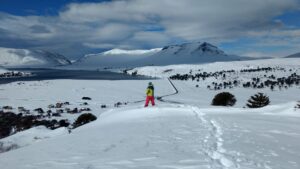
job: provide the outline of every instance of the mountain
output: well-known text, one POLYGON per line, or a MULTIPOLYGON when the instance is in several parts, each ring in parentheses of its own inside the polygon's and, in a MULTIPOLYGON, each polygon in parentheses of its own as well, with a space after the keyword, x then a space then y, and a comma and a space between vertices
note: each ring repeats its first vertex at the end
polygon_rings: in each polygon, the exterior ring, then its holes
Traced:
POLYGON ((286 58, 300 58, 300 53, 295 53, 297 54, 293 54, 285 57, 286 58))
POLYGON ((35 67, 49 67, 67 65, 71 64, 71 63, 68 59, 61 55, 56 53, 52 53, 47 51, 41 50, 34 50, 22 49, 4 48, 0 47, 0 66, 7 67, 24 67, 28 68, 35 67))
POLYGON ((136 66, 140 64, 142 65, 144 64, 143 60, 161 50, 161 48, 155 48, 157 49, 143 50, 133 50, 113 49, 102 53, 94 54, 89 54, 84 56, 74 63, 75 66, 84 67, 115 67, 132 66, 136 66))
POLYGON ((230 61, 245 60, 250 58, 239 57, 241 56, 229 55, 224 52, 217 47, 206 42, 202 43, 198 42, 194 43, 186 43, 179 45, 173 45, 162 48, 162 50, 155 54, 150 57, 152 58, 147 58, 147 62, 151 65, 159 65, 182 64, 190 64, 205 63, 223 61, 230 61))
POLYGON ((164 46, 166 47, 161 48, 146 50, 129 50, 115 49, 105 52, 97 54, 92 54, 86 55, 75 63, 76 66, 85 67, 122 67, 154 65, 160 65, 183 64, 190 64, 205 63, 221 61, 228 61, 247 60, 251 58, 249 58, 232 55, 228 55, 217 47, 205 42, 203 43, 198 42, 194 43, 186 43, 178 45, 164 46))

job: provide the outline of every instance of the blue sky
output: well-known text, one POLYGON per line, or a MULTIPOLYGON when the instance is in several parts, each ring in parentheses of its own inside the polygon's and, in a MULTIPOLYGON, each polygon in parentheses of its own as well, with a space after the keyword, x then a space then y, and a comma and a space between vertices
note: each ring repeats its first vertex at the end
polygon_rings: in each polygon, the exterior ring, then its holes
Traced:
POLYGON ((76 3, 93 2, 97 2, 110 1, 108 0, 0 0, 1 5, 0 6, 0 11, 2 12, 6 12, 11 14, 24 16, 25 15, 57 15, 59 11, 63 9, 68 3, 76 3))
POLYGON ((206 41, 218 46, 227 53, 241 55, 257 57, 262 56, 283 56, 295 53, 300 51, 300 0, 254 0, 250 1, 232 0, 223 1, 219 0, 180 0, 176 1, 166 0, 120 0, 116 1, 102 0, 0 0, 0 47, 42 49, 60 53, 70 58, 77 58, 89 53, 99 52, 113 48, 132 49, 145 49, 160 47, 167 45, 186 42, 206 41))

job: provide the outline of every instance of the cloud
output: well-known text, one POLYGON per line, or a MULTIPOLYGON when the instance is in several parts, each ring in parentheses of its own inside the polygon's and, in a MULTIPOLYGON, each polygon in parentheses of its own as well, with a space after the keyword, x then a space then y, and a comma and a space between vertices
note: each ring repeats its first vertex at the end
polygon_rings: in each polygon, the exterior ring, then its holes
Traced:
POLYGON ((31 33, 36 33, 40 34, 45 33, 51 33, 51 31, 46 27, 42 25, 35 25, 28 27, 31 29, 31 33))
POLYGON ((0 13, 0 45, 8 47, 14 47, 15 42, 19 41, 32 48, 42 48, 49 49, 74 56, 79 55, 89 50, 111 48, 145 48, 160 47, 171 43, 189 41, 211 41, 218 43, 229 41, 233 41, 242 37, 247 37, 254 38, 260 42, 262 38, 277 39, 284 37, 293 37, 294 41, 298 41, 300 28, 290 29, 279 20, 274 18, 288 11, 299 10, 299 4, 298 0, 253 0, 249 1, 233 0, 180 0, 176 1, 172 0, 118 0, 116 1, 94 3, 72 3, 67 5, 63 10, 59 11, 57 16, 16 16, 4 13, 0 13))

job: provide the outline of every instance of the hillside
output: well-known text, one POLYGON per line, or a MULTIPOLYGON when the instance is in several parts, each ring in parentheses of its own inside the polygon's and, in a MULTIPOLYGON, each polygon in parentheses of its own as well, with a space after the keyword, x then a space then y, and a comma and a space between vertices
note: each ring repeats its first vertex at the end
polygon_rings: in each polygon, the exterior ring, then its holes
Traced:
POLYGON ((65 133, 61 130, 47 135, 52 139, 43 140, 46 134, 40 135, 33 145, 2 154, 0 159, 1 169, 31 168, 55 169, 90 168, 137 168, 142 169, 151 168, 155 169, 164 168, 196 168, 211 169, 224 168, 228 169, 241 168, 253 168, 260 169, 271 168, 278 169, 282 167, 292 169, 296 169, 299 164, 299 148, 297 144, 299 139, 299 118, 279 115, 272 113, 278 111, 278 108, 261 109, 257 111, 238 109, 227 111, 223 109, 199 109, 195 107, 182 105, 162 105, 155 108, 144 109, 140 107, 121 108, 121 109, 108 111, 99 116, 98 120, 75 130, 70 134, 65 133))
POLYGON ((300 53, 295 53, 297 54, 293 54, 285 57, 286 58, 300 58, 300 53))
POLYGON ((93 68, 114 67, 130 67, 139 65, 143 65, 146 63, 142 60, 157 52, 162 49, 157 48, 159 49, 141 50, 130 50, 114 49, 104 52, 97 54, 88 54, 78 60, 74 63, 74 67, 85 68, 93 68))
POLYGON ((231 55, 226 54, 225 52, 221 50, 217 47, 210 44, 206 42, 202 43, 198 42, 196 43, 188 43, 177 45, 173 45, 164 47, 162 50, 156 53, 150 57, 146 59, 146 63, 148 63, 148 65, 160 65, 183 64, 191 64, 208 63, 220 61, 230 61, 247 60, 251 58, 249 58, 231 55))
POLYGON ((19 67, 17 68, 23 67, 27 68, 36 67, 44 67, 42 68, 49 67, 67 65, 71 64, 71 63, 68 59, 63 56, 59 54, 49 52, 41 50, 36 50, 20 49, 4 48, 0 47, 0 66, 7 67, 19 67))

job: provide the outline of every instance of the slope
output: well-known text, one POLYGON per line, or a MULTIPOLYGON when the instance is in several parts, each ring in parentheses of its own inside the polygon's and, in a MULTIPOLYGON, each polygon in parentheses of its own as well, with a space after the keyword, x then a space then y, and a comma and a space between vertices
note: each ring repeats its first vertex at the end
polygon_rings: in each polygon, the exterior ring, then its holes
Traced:
POLYGON ((63 135, 39 142, 27 147, 1 154, 0 162, 2 169, 9 169, 28 168, 32 169, 39 168, 47 169, 54 168, 58 169, 93 168, 154 168, 200 168, 207 169, 212 168, 216 169, 249 168, 288 168, 293 169, 299 167, 299 153, 300 148, 297 142, 300 137, 299 118, 295 118, 263 114, 269 111, 276 111, 271 109, 263 109, 258 111, 235 109, 229 111, 217 109, 199 109, 195 107, 180 105, 162 105, 159 107, 144 109, 140 107, 131 107, 108 111, 99 116, 97 121, 84 126, 75 130, 70 134, 63 135), (257 116, 251 116, 254 112, 257 116))
POLYGON ((140 65, 144 65, 143 59, 161 50, 160 48, 156 48, 158 49, 142 50, 131 50, 113 49, 102 53, 96 54, 89 54, 84 56, 74 63, 74 67, 86 68, 113 67, 127 67, 140 65))
POLYGON ((286 58, 300 58, 300 53, 295 53, 297 54, 293 54, 285 57, 286 58))
POLYGON ((36 50, 20 49, 4 48, 0 47, 0 66, 7 67, 24 67, 28 68, 33 67, 49 67, 65 65, 71 64, 71 63, 68 59, 63 56, 62 55, 41 50, 36 50))

